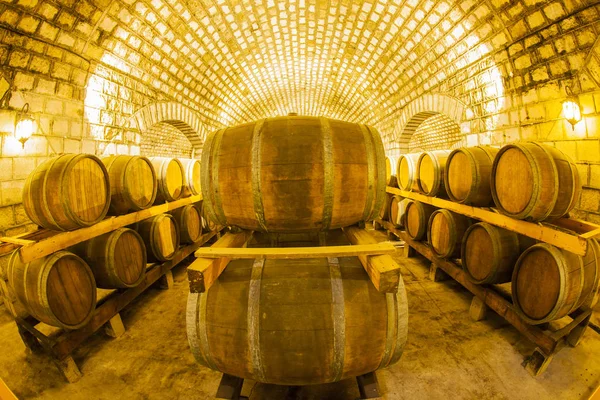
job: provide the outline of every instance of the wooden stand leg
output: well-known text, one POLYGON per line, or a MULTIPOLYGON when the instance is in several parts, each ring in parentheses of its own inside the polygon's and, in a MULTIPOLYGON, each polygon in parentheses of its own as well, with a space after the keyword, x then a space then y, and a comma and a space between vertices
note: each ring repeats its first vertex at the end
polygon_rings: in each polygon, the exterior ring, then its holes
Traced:
POLYGON ((32 353, 39 354, 43 352, 43 348, 38 340, 34 335, 18 324, 17 323, 18 332, 23 342, 27 349, 31 351, 32 353))
POLYGON ((578 345, 586 330, 590 323, 591 314, 587 317, 568 334, 566 341, 569 346, 574 347, 578 345))
POLYGON ((124 334, 125 330, 122 320, 119 313, 118 313, 108 321, 105 325, 105 332, 109 337, 117 338, 124 334))
POLYGON ((82 376, 82 374, 75 362, 71 356, 67 356, 65 359, 59 360, 55 359, 53 360, 59 370, 65 378, 69 383, 74 383, 80 380, 82 376))
POLYGON ((379 393, 379 389, 377 380, 375 372, 371 372, 364 375, 356 377, 359 388, 360 396, 360 400, 367 399, 372 399, 381 397, 379 393))
POLYGON ((552 360, 553 355, 546 355, 540 348, 536 348, 531 356, 530 356, 525 359, 523 364, 525 368, 532 376, 536 377, 540 375, 545 371, 552 360))
POLYGON ((174 283, 174 281, 172 271, 168 270, 159 280, 159 288, 162 289, 167 290, 172 288, 174 283))
POLYGON ((240 378, 230 375, 224 373, 220 382, 216 395, 216 399, 237 400, 247 399, 247 397, 241 395, 242 388, 244 379, 240 378))
POLYGON ((430 266, 429 273, 429 279, 434 282, 438 282, 448 280, 449 276, 440 268, 434 263, 433 262, 430 266))
POLYGON ((375 230, 379 230, 383 229, 382 225, 378 222, 377 221, 373 221, 373 229, 375 230))
POLYGON ((405 243, 404 246, 404 252, 403 250, 404 257, 409 258, 415 257, 416 255, 416 251, 407 243, 405 243))
POLYGON ((322 246, 326 246, 327 240, 327 232, 319 232, 318 235, 319 245, 322 246))
POLYGON ((469 311, 470 318, 474 321, 479 321, 485 319, 488 310, 488 306, 478 297, 474 296, 471 303, 469 311))

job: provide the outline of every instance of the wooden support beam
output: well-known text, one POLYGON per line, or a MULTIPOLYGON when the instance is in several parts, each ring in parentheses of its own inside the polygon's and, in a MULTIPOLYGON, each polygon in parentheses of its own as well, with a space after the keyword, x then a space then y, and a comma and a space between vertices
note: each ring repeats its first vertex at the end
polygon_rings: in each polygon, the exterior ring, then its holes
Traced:
MULTIPOLYGON (((190 293, 199 293, 207 291, 218 278, 231 260, 231 258, 225 257, 215 259, 207 258, 199 258, 190 265, 187 270, 190 289, 190 293)), ((214 243, 211 247, 216 248, 236 248, 245 246, 252 236, 252 231, 243 231, 238 233, 227 233, 214 243)))
POLYGON ((117 338, 121 336, 125 333, 125 328, 121 318, 120 313, 118 313, 108 321, 105 325, 105 333, 109 336, 113 338, 117 338))
POLYGON ((397 249, 390 243, 377 243, 376 244, 331 246, 307 247, 265 248, 227 248, 205 247, 198 249, 195 254, 197 258, 215 258, 226 257, 232 259, 254 259, 260 257, 275 259, 290 259, 307 258, 330 257, 347 257, 363 255, 393 254, 397 249))
MULTIPOLYGON (((384 293, 397 291, 400 277, 400 267, 393 259, 390 255, 359 255, 358 257, 377 290, 384 293)), ((354 226, 343 228, 343 231, 350 242, 354 245, 377 244, 377 240, 366 230, 354 226)))
POLYGON ((58 251, 103 234, 114 230, 178 208, 201 201, 203 197, 199 195, 189 197, 172 202, 151 207, 147 209, 124 215, 114 217, 110 217, 92 226, 68 232, 57 232, 52 236, 40 240, 36 242, 25 244, 20 248, 20 255, 23 262, 27 263, 58 251))
POLYGON ((587 248, 587 239, 594 237, 600 237, 600 229, 580 221, 571 221, 563 218, 552 222, 560 227, 567 226, 572 229, 578 228, 587 231, 582 233, 571 233, 551 225, 514 219, 490 209, 474 207, 434 197, 430 197, 419 193, 404 191, 397 188, 388 187, 387 192, 445 209, 521 234, 582 256, 586 254, 587 248))
POLYGON ((4 382, 0 377, 0 399, 5 400, 18 400, 18 399, 10 389, 4 382))
POLYGON ((21 246, 28 245, 36 242, 32 240, 22 239, 14 237, 0 237, 0 242, 7 243, 15 244, 21 246))

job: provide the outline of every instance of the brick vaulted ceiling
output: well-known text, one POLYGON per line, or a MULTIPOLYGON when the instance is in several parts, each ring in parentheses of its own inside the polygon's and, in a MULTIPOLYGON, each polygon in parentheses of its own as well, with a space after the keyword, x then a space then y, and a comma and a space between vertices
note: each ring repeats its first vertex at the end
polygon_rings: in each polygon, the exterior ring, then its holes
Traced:
MULTIPOLYGON (((190 0, 186 1, 149 0, 145 1, 122 0, 86 1, 1 0, 4 8, 0 25, 51 42, 84 58, 92 75, 100 68, 123 75, 113 81, 125 80, 136 90, 123 101, 133 103, 121 113, 128 114, 151 99, 178 101, 197 111, 207 130, 290 112, 306 115, 320 115, 374 125, 389 136, 401 108, 424 92, 439 91, 461 98, 475 115, 493 114, 502 106, 505 82, 518 68, 517 64, 504 65, 506 48, 518 39, 536 34, 579 10, 586 10, 589 20, 597 20, 598 11, 592 6, 593 17, 589 17, 590 7, 596 0, 541 1, 533 0, 433 1, 429 0, 361 1, 190 0), (143 99, 135 101, 135 92, 141 92, 143 99), (10 11, 19 14, 11 20, 10 11)), ((581 26, 589 24, 584 18, 577 21, 581 26)), ((522 83, 532 79, 528 74, 522 83)))

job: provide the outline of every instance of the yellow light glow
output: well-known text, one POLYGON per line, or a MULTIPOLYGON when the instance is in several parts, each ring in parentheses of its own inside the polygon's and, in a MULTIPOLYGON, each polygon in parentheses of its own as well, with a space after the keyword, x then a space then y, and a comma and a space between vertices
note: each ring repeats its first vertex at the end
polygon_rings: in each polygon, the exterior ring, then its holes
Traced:
POLYGON ((21 144, 23 149, 26 141, 32 136, 36 129, 36 125, 34 120, 28 117, 22 117, 17 123, 15 127, 15 137, 21 144))
POLYGON ((575 129, 575 125, 582 119, 581 110, 579 104, 574 100, 571 99, 563 102, 563 114, 565 118, 572 126, 573 130, 575 129))

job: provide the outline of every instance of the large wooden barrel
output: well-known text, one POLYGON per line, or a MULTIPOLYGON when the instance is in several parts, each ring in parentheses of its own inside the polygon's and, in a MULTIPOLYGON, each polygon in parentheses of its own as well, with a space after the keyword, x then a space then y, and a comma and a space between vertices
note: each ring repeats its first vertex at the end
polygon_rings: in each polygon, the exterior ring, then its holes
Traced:
POLYGON ((404 198, 400 196, 393 196, 390 204, 389 221, 397 228, 404 228, 404 221, 406 209, 407 204, 412 200, 404 198))
POLYGON ((202 154, 202 189, 204 204, 211 218, 221 226, 229 225, 265 232, 321 231, 343 227, 375 218, 383 205, 385 196, 385 158, 381 138, 375 129, 368 126, 316 117, 280 117, 261 120, 213 132, 206 140, 202 154))
POLYGON ((552 212, 557 201, 559 190, 556 165, 551 154, 546 150, 546 146, 538 143, 515 143, 504 146, 498 153, 493 164, 491 186, 494 203, 501 212, 516 219, 525 219, 535 221, 540 221, 547 218, 552 212))
POLYGON ((397 162, 396 173, 398 187, 403 190, 408 191, 419 191, 417 172, 417 163, 422 153, 410 153, 406 154, 400 155, 397 162))
POLYGON ((185 172, 182 164, 177 158, 151 157, 150 160, 156 171, 158 186, 157 194, 155 204, 161 204, 167 201, 174 201, 178 199, 183 195, 184 185, 184 180, 185 172))
POLYGON ((386 172, 386 185, 389 186, 393 187, 397 187, 397 183, 396 172, 397 161, 395 157, 390 156, 386 156, 385 160, 386 172))
POLYGON ((449 155, 446 163, 447 171, 444 182, 446 191, 449 198, 455 202, 477 206, 490 206, 493 202, 490 185, 492 167, 494 159, 499 149, 488 146, 475 146, 477 147, 462 148, 456 149, 449 155))
POLYGON ((183 196, 186 197, 193 195, 201 195, 201 164, 200 160, 196 159, 179 159, 185 171, 184 176, 184 181, 183 196))
POLYGON ((418 241, 424 239, 427 233, 428 222, 432 213, 437 209, 433 206, 416 201, 412 201, 406 205, 405 220, 405 228, 408 235, 413 239, 418 241))
POLYGON ((148 261, 157 262, 163 262, 172 259, 179 245, 179 231, 175 220, 171 214, 161 214, 139 222, 137 229, 146 246, 148 261))
POLYGON ((74 246, 72 250, 88 263, 94 275, 97 287, 106 289, 127 288, 135 287, 141 283, 145 276, 147 260, 146 248, 140 235, 134 230, 127 228, 120 228, 74 246))
POLYGON ((122 155, 115 155, 102 158, 102 161, 106 167, 109 175, 111 195, 111 201, 109 211, 112 215, 119 215, 134 211, 145 209, 153 205, 157 192, 157 183, 155 170, 150 160, 145 157, 122 155))
POLYGON ((96 306, 96 286, 93 274, 88 265, 81 258, 74 254, 66 251, 59 251, 50 255, 25 264, 21 262, 18 251, 14 251, 10 259, 7 274, 9 282, 17 297, 29 314, 33 316, 40 321, 50 325, 66 329, 77 329, 88 323, 92 317, 96 306))
POLYGON ((553 158, 557 170, 558 184, 558 195, 554 207, 548 216, 548 219, 556 219, 564 216, 570 212, 575 206, 579 199, 581 191, 581 183, 578 170, 574 162, 565 154, 561 151, 553 147, 545 146, 546 149, 553 158))
POLYGON ((484 222, 480 222, 471 226, 466 232, 462 243, 461 252, 462 266, 469 279, 476 284, 497 284, 510 282, 515 264, 520 254, 529 247, 535 244, 534 240, 484 222))
POLYGON ((471 224, 471 221, 465 216, 443 209, 438 209, 432 213, 428 222, 428 240, 434 253, 441 258, 455 258, 460 256, 461 244, 465 233, 471 224))
POLYGON ((446 195, 444 184, 444 178, 446 171, 446 162, 451 151, 449 150, 437 150, 422 153, 419 158, 417 164, 417 171, 419 190, 424 193, 430 196, 445 197, 446 195))
POLYGON ((95 224, 104 218, 108 210, 110 202, 110 186, 108 173, 103 163, 97 157, 87 154, 65 154, 50 159, 39 165, 28 177, 25 183, 23 193, 23 206, 29 218, 35 223, 42 227, 52 230, 68 231, 95 224))
POLYGON ((513 303, 524 319, 531 324, 538 324, 555 320, 564 317, 584 304, 594 292, 594 285, 597 281, 598 260, 594 253, 589 251, 585 258, 545 243, 539 243, 525 250, 516 263, 512 279, 512 291, 513 303))
POLYGON ((181 244, 191 244, 197 242, 200 238, 202 234, 202 222, 201 211, 198 205, 194 204, 189 204, 172 211, 172 214, 179 228, 181 244))
POLYGON ((328 259, 324 258, 293 260, 268 259, 264 262, 251 260, 233 260, 207 293, 189 294, 187 309, 188 340, 196 360, 203 366, 232 375, 261 382, 282 385, 307 385, 334 382, 361 375, 396 363, 401 356, 407 338, 407 303, 404 285, 401 278, 397 293, 378 293, 356 257, 328 259))

